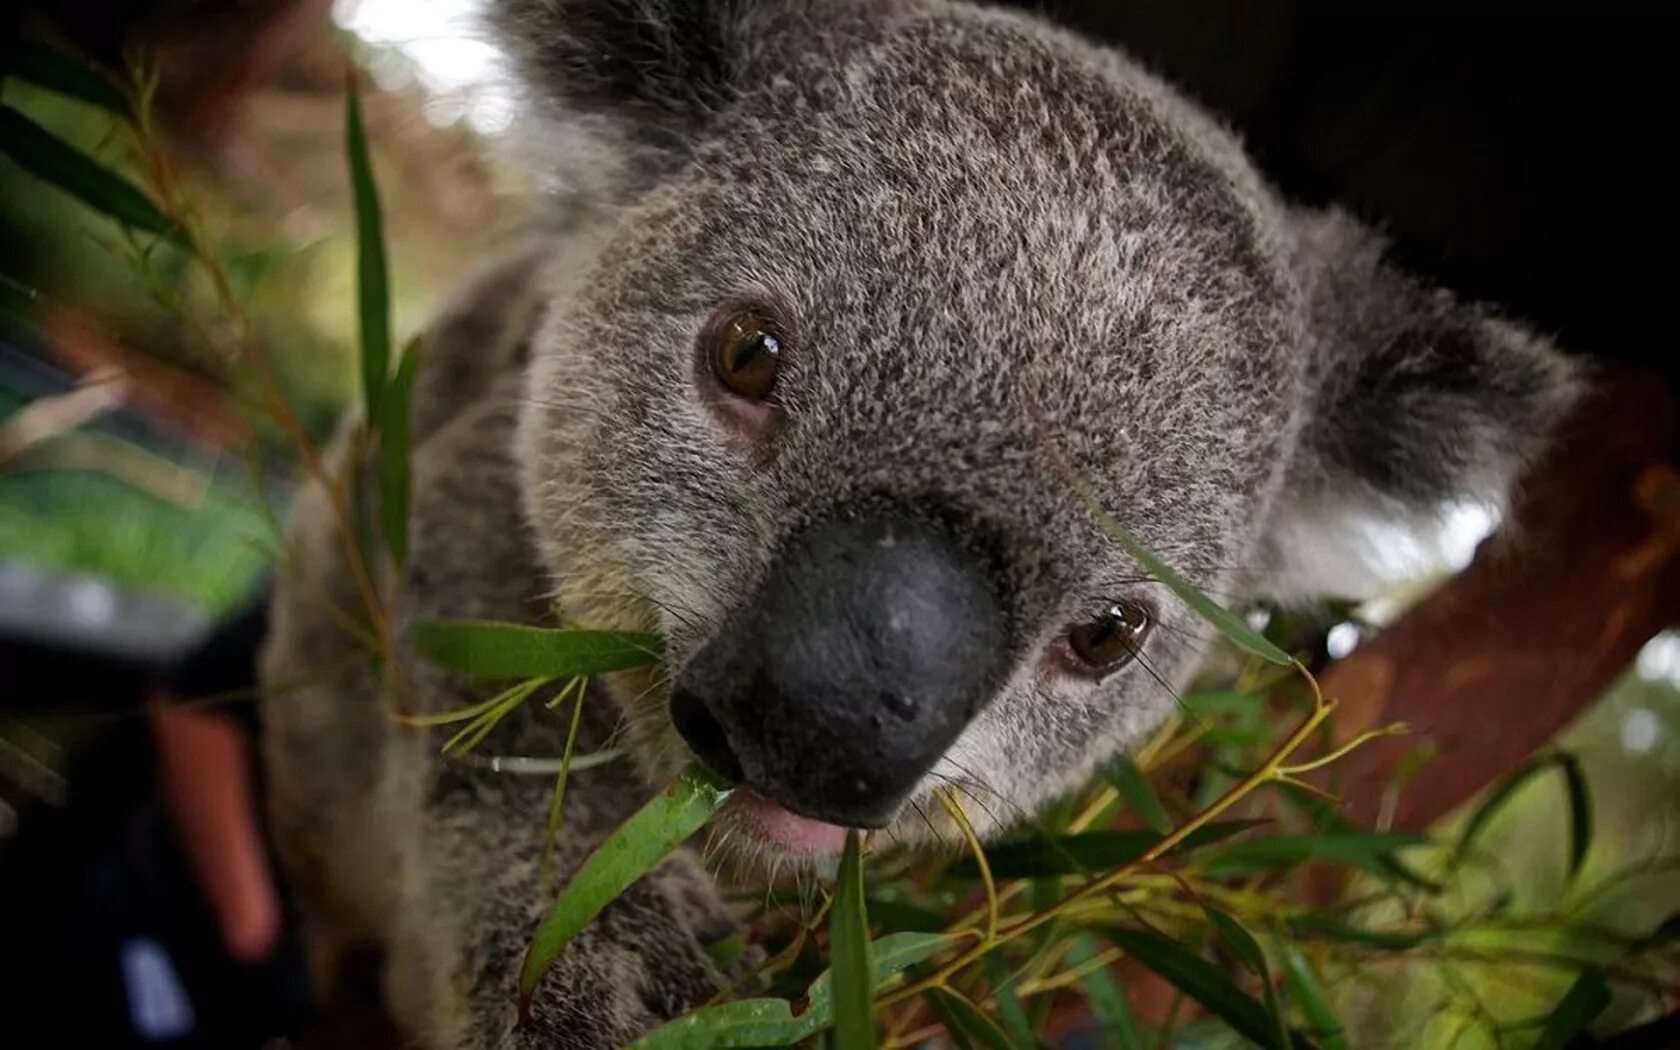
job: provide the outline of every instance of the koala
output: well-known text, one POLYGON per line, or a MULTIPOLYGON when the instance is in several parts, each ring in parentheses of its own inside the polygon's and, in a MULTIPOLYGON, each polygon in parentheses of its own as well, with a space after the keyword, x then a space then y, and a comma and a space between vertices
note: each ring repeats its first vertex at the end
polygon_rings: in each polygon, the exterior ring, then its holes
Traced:
MULTIPOLYGON (((1296 598, 1336 585, 1369 520, 1421 522, 1453 499, 1500 500, 1572 397, 1576 370, 1542 337, 1391 266, 1380 237, 1341 211, 1292 208, 1259 177, 1231 133, 1125 56, 1029 16, 941 0, 494 0, 488 16, 527 89, 528 161, 553 188, 542 231, 484 270, 429 332, 414 398, 410 559, 377 579, 403 673, 376 674, 344 618, 360 601, 328 494, 314 486, 300 494, 262 666, 272 825, 288 873, 337 948, 377 948, 390 1010, 420 1046, 613 1047, 706 999, 726 982, 704 948, 734 930, 715 878, 686 847, 648 875, 568 946, 518 1023, 514 991, 520 956, 552 897, 538 874, 551 784, 439 757, 440 732, 390 717, 393 693, 427 714, 482 700, 485 688, 412 657, 410 625, 444 615, 656 632, 664 638, 662 667, 595 678, 584 701, 581 750, 623 745, 633 760, 574 775, 555 858, 561 877, 657 787, 697 760, 740 786, 713 825, 736 878, 784 865, 831 864, 851 826, 916 849, 956 838, 933 793, 949 785, 974 801, 971 823, 992 836, 1072 789, 1165 717, 1208 647, 1211 631, 1106 537, 1084 491, 1195 585, 1227 602, 1296 598)), ((557 755, 567 726, 538 694, 482 744, 484 754, 557 755)), ((372 470, 340 441, 335 470, 372 470)))

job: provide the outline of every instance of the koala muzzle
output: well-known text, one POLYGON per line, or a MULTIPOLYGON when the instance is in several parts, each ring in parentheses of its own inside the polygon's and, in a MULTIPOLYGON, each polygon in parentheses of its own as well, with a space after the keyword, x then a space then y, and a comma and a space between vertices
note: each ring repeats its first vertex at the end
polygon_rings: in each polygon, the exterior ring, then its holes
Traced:
POLYGON ((1010 629, 992 561, 963 542, 952 527, 908 512, 878 508, 828 517, 791 537, 757 591, 680 673, 670 707, 677 730, 707 764, 800 815, 853 827, 882 827, 894 817, 907 796, 996 690, 1007 667, 1010 629))

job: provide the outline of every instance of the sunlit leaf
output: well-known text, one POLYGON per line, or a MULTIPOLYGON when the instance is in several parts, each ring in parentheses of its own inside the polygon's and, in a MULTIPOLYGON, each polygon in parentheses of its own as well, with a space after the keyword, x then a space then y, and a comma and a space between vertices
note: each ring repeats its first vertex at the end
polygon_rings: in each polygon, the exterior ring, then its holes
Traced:
POLYGON ((539 979, 573 937, 608 904, 709 820, 728 798, 730 790, 720 787, 710 776, 696 769, 684 774, 623 823, 585 859, 560 894, 529 947, 522 965, 519 984, 522 1010, 527 1005, 539 979))
POLYGON ((0 153, 8 156, 22 168, 95 209, 134 229, 176 240, 183 238, 179 227, 140 189, 13 109, 0 105, 0 153))
POLYGON ((871 1050, 875 1045, 872 1011, 873 984, 869 959, 869 933, 865 905, 860 839, 856 830, 848 830, 837 882, 835 901, 830 913, 830 944, 835 1006, 835 1042, 838 1050, 871 1050))
POLYGON ((657 635, 633 632, 546 629, 515 624, 472 620, 434 620, 415 624, 414 639, 421 656, 448 668, 478 677, 493 678, 564 677, 591 675, 656 664, 661 656, 661 642, 657 635))

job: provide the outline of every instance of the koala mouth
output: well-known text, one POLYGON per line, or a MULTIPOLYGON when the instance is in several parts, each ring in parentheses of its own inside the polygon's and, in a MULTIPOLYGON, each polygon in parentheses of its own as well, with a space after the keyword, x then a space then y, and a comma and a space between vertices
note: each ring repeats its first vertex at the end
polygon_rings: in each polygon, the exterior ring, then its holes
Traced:
POLYGON ((729 804, 733 811, 750 822, 763 837, 788 853, 815 856, 838 854, 843 849, 846 829, 839 825, 799 815, 750 788, 740 788, 729 804))

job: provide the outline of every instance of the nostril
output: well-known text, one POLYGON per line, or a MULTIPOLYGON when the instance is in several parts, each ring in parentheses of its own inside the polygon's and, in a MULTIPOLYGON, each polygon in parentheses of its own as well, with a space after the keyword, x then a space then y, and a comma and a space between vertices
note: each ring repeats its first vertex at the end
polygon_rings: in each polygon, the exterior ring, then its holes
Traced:
POLYGON ((741 763, 731 747, 722 726, 696 695, 679 689, 670 700, 670 715, 675 728, 702 762, 732 783, 738 783, 745 778, 741 763))

